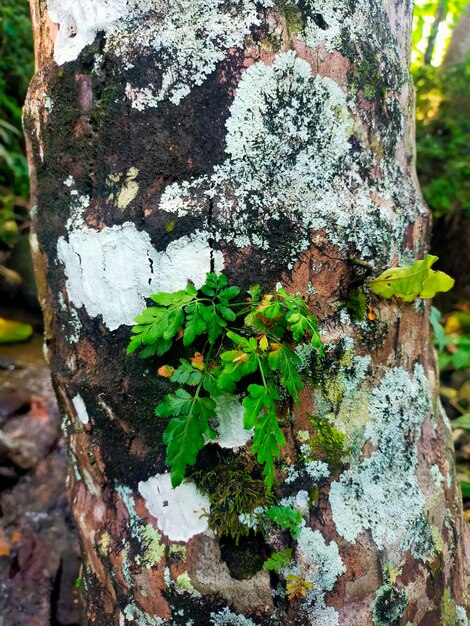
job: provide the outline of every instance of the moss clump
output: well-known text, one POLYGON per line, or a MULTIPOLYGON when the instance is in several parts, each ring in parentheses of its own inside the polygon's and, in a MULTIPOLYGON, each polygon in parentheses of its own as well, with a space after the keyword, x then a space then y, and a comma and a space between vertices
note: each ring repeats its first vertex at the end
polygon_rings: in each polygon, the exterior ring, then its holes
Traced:
POLYGON ((373 623, 379 626, 388 626, 392 624, 402 616, 408 604, 408 598, 406 593, 403 589, 399 589, 392 584, 386 583, 377 590, 373 606, 373 623))
POLYGON ((315 432, 315 436, 310 439, 307 444, 311 450, 312 456, 316 459, 320 459, 326 462, 332 470, 339 466, 342 456, 345 452, 345 447, 346 435, 342 432, 331 425, 327 419, 318 417, 313 415, 309 415, 309 419, 315 432))
POLYGON ((291 35, 299 32, 303 30, 304 25, 302 13, 298 6, 291 0, 275 0, 275 7, 284 17, 287 25, 288 35, 291 35))
POLYGON ((361 322, 364 320, 366 313, 366 296, 360 288, 357 288, 352 291, 346 304, 346 308, 350 316, 353 320, 357 322, 361 322))
POLYGON ((260 469, 254 459, 247 453, 236 455, 217 452, 209 467, 196 467, 195 471, 191 472, 190 478, 202 492, 207 494, 211 505, 209 520, 209 527, 220 537, 230 538, 238 545, 240 538, 248 536, 250 529, 240 521, 239 516, 243 514, 250 514, 258 507, 265 507, 274 504, 274 497, 272 493, 266 493, 264 482, 260 473, 260 469))
POLYGON ((440 608, 441 612, 441 622, 442 626, 460 626, 462 622, 459 615, 458 608, 454 599, 452 598, 451 593, 449 588, 446 588, 442 597, 441 602, 440 608))

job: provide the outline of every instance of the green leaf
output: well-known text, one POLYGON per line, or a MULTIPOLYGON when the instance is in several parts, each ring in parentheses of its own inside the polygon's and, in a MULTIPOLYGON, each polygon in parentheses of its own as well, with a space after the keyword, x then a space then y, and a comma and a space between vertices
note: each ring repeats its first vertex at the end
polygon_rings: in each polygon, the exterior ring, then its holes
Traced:
POLYGON ((186 307, 186 311, 187 317, 183 340, 184 346, 189 346, 194 342, 197 336, 203 334, 206 330, 206 322, 202 314, 202 311, 207 308, 202 304, 198 302, 194 302, 186 307))
POLYGON ((180 366, 175 370, 171 376, 171 381, 177 383, 182 384, 186 384, 190 386, 197 386, 201 382, 203 375, 201 371, 193 366, 190 362, 185 359, 180 359, 180 366))
POLYGON ((218 382, 220 389, 229 393, 234 393, 236 384, 244 377, 255 372, 258 368, 258 359, 255 353, 248 353, 241 350, 234 350, 222 353, 221 360, 225 364, 222 371, 219 375, 218 382))
POLYGON ((258 462, 264 466, 263 473, 267 490, 270 491, 274 482, 274 460, 280 457, 280 452, 279 447, 286 444, 284 436, 279 426, 274 403, 274 404, 263 413, 261 413, 256 422, 253 439, 253 452, 257 457, 258 462))
POLYGON ((278 572, 284 567, 288 566, 292 558, 292 548, 288 548, 282 551, 273 553, 264 563, 263 568, 265 569, 278 572))
POLYGON ((194 465, 198 453, 205 445, 204 437, 213 438, 217 435, 209 425, 209 420, 215 417, 215 403, 211 398, 205 397, 192 396, 183 389, 178 389, 174 395, 167 395, 156 410, 157 415, 163 417, 174 416, 168 424, 164 432, 163 439, 166 446, 166 463, 170 467, 172 486, 176 487, 182 483, 188 466, 194 465))
POLYGON ((430 317, 430 321, 433 331, 435 340, 439 349, 439 350, 443 350, 446 344, 445 330, 441 323, 441 314, 439 310, 435 307, 431 307, 430 317))
POLYGON ((253 302, 256 303, 260 301, 262 296, 262 292, 261 288, 259 284, 255 284, 248 289, 248 292, 253 302))
POLYGON ((155 302, 161 306, 165 307, 176 306, 182 306, 190 302, 194 299, 194 295, 187 292, 187 290, 180 290, 182 291, 172 292, 173 293, 160 292, 156 294, 151 295, 150 298, 155 302))
POLYGON ((232 300, 240 294, 240 288, 236 286, 230 286, 220 291, 219 296, 218 296, 221 301, 225 301, 226 302, 232 300))
POLYGON ((193 399, 193 398, 188 392, 181 388, 176 390, 175 394, 169 394, 165 396, 163 400, 156 408, 156 414, 160 417, 166 417, 177 416, 185 413, 189 413, 193 399))
POLYGON ((461 485, 461 488, 463 497, 468 498, 470 498, 470 482, 466 481, 460 481, 461 485))
POLYGON ((401 267, 389 269, 382 273, 378 278, 367 281, 367 284, 373 293, 386 298, 390 298, 394 296, 399 297, 407 302, 411 302, 419 296, 423 298, 432 298, 438 292, 448 292, 453 286, 455 281, 451 277, 444 273, 435 271, 429 268, 438 260, 438 257, 431 255, 427 255, 423 260, 417 261, 410 267, 401 267))
POLYGON ((470 430, 470 413, 467 413, 451 421, 451 423, 452 427, 457 428, 461 428, 470 430))
POLYGON ((252 429, 255 425, 257 419, 263 410, 273 408, 275 402, 278 398, 278 393, 274 390, 269 391, 266 387, 252 383, 248 388, 249 395, 243 399, 242 403, 245 408, 244 421, 244 428, 248 430, 252 429))
POLYGON ((0 343, 14 343, 26 341, 33 333, 33 329, 30 324, 6 319, 0 317, 0 343))
POLYGON ((300 511, 295 511, 291 508, 286 506, 274 506, 267 509, 267 514, 273 521, 275 523, 285 530, 289 530, 293 539, 296 540, 299 538, 302 524, 302 517, 300 511))
POLYGON ((301 360, 299 356, 284 344, 281 344, 279 348, 270 352, 268 358, 270 367, 274 370, 280 372, 280 379, 282 384, 296 403, 299 402, 298 392, 302 389, 303 386, 301 378, 296 368, 301 364, 301 360))

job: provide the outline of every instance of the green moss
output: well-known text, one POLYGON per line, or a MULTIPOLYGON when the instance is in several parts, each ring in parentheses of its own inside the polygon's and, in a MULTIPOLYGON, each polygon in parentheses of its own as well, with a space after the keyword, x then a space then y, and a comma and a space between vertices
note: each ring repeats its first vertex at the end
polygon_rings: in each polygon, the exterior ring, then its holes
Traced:
POLYGON ((446 588, 442 597, 440 606, 441 612, 441 622, 442 626, 457 626, 458 624, 457 606, 454 600, 451 595, 450 589, 446 588))
POLYGON ((388 626, 398 620, 403 614, 408 604, 408 598, 406 592, 388 583, 386 583, 377 590, 373 606, 373 622, 378 626, 388 626))
POLYGON ((357 322, 361 322, 364 320, 366 313, 366 296, 360 288, 357 288, 352 291, 346 304, 346 308, 349 314, 353 320, 357 322))
POLYGON ((309 415, 309 419, 315 432, 315 436, 309 440, 307 444, 311 451, 314 458, 323 460, 333 469, 337 468, 340 463, 345 447, 346 435, 339 430, 332 426, 327 419, 318 417, 313 415, 309 415))
POLYGON ((254 459, 249 457, 248 453, 241 455, 229 455, 216 453, 216 457, 209 467, 198 468, 190 474, 190 478, 202 492, 207 494, 211 505, 209 520, 209 527, 220 537, 227 537, 233 540, 238 545, 240 538, 248 536, 250 529, 239 521, 239 515, 252 513, 255 508, 268 506, 274 503, 274 495, 266 493, 264 482, 261 477, 259 468, 254 459))
POLYGON ((302 13, 296 3, 291 0, 275 0, 275 8, 281 13, 285 19, 289 36, 303 30, 304 25, 302 13))

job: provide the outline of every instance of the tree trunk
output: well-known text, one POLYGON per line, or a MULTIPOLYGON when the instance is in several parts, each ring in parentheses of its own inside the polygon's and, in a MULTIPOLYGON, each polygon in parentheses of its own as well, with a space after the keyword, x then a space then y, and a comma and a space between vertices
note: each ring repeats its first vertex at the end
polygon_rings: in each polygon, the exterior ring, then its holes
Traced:
POLYGON ((449 43, 442 65, 442 69, 447 69, 464 62, 468 56, 470 51, 470 5, 467 5, 462 14, 449 43))
MULTIPOLYGON (((354 309, 363 280, 395 264, 408 264, 425 253, 430 220, 414 175, 413 93, 408 69, 412 10, 409 1, 344 0, 316 3, 310 0, 145 0, 50 0, 33 2, 38 67, 25 110, 32 172, 37 183, 33 246, 46 326, 46 344, 71 459, 69 488, 85 561, 84 585, 89 625, 266 625, 467 624, 464 526, 449 425, 438 404, 435 354, 429 339, 429 303, 380 300, 368 294, 369 315, 354 309), (207 529, 210 493, 201 493, 190 481, 171 491, 161 436, 166 423, 153 412, 169 385, 154 375, 162 360, 151 363, 124 356, 130 327, 151 293, 181 289, 189 278, 199 287, 210 269, 223 270, 234 284, 273 290, 277 283, 306 296, 320 320, 327 355, 319 371, 306 352, 303 368, 312 369, 316 383, 305 389, 293 423, 283 431, 287 440, 277 472, 276 500, 286 499, 303 514, 304 525, 293 545, 287 532, 252 533, 238 544, 207 529), (330 421, 347 436, 340 466, 325 472, 326 463, 307 466, 302 459, 302 443, 313 430, 307 414, 330 421), (276 574, 261 568, 266 555, 292 545, 293 563, 276 574), (286 597, 286 575, 308 583, 298 601, 286 597)), ((243 447, 222 437, 199 454, 202 465, 230 484, 229 468, 242 461, 243 447)), ((218 419, 236 427, 241 415, 220 412, 218 419)))

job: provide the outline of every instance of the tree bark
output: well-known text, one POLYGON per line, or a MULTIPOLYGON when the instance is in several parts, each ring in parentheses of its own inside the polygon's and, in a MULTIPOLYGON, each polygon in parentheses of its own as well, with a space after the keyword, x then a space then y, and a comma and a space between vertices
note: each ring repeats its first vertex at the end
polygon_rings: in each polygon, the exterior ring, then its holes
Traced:
MULTIPOLYGON (((363 319, 352 312, 355 288, 392 265, 409 263, 425 254, 430 220, 418 188, 414 166, 413 94, 408 70, 412 8, 409 1, 342 0, 317 4, 310 0, 248 0, 48 1, 33 0, 37 64, 25 111, 31 166, 36 185, 33 246, 46 326, 46 344, 71 459, 69 489, 85 562, 85 594, 89 625, 269 625, 464 624, 468 574, 465 562, 465 533, 449 425, 439 406, 435 357, 429 334, 429 303, 380 300, 368 295, 369 314, 363 319), (238 546, 208 529, 208 498, 189 481, 175 491, 169 490, 162 434, 166 420, 154 417, 154 408, 168 388, 155 374, 158 365, 125 356, 130 326, 151 292, 180 290, 190 278, 198 287, 208 270, 224 271, 232 282, 246 288, 255 281, 269 291, 279 283, 306 296, 319 318, 327 353, 319 372, 307 354, 303 365, 317 381, 302 392, 302 403, 285 434, 287 440, 277 472, 276 499, 285 499, 302 512, 304 524, 293 547, 293 566, 277 575, 261 568, 265 556, 292 544, 286 532, 252 535, 238 546), (302 462, 302 442, 312 429, 308 414, 330 421, 346 435, 346 448, 339 469, 316 471, 302 462), (304 597, 290 603, 285 592, 286 575, 295 574, 312 585, 304 597)), ((222 437, 199 454, 202 464, 226 477, 228 464, 244 455, 222 437)), ((220 422, 238 417, 219 414, 220 422)))
POLYGON ((465 61, 470 51, 470 4, 464 10, 456 27, 453 33, 442 64, 442 69, 447 69, 455 66, 465 61))

